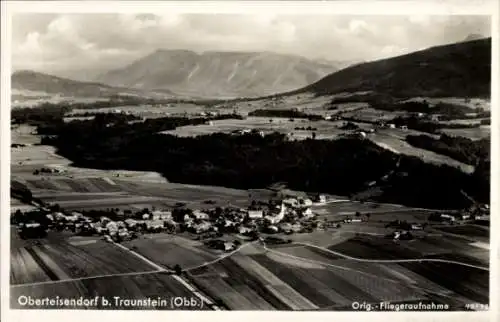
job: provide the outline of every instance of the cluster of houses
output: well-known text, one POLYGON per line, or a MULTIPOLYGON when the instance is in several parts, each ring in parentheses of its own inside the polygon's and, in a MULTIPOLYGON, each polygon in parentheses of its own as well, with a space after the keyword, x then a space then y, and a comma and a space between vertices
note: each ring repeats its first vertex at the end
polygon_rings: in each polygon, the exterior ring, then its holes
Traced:
POLYGON ((78 212, 71 212, 69 215, 62 212, 57 212, 47 213, 44 218, 32 219, 28 222, 19 222, 18 225, 19 232, 27 236, 34 235, 30 232, 43 229, 67 230, 84 235, 101 235, 108 240, 119 241, 135 238, 137 232, 146 232, 175 231, 179 225, 172 220, 171 212, 157 211, 153 211, 152 213, 144 214, 143 219, 139 220, 130 218, 123 220, 113 220, 107 217, 103 216, 99 218, 91 218, 78 212))
POLYGON ((483 213, 473 214, 469 212, 459 212, 455 213, 444 213, 434 214, 430 215, 429 220, 434 221, 438 221, 446 223, 455 223, 463 221, 489 221, 490 217, 489 213, 483 213))
POLYGON ((35 175, 44 174, 60 174, 65 173, 65 171, 64 169, 56 168, 48 168, 42 167, 42 168, 34 170, 33 174, 35 175))
MULTIPOLYGON (((132 239, 138 236, 138 233, 176 232, 187 231, 202 237, 221 237, 224 233, 231 234, 238 234, 252 238, 258 238, 259 232, 272 233, 282 232, 287 234, 311 231, 314 215, 311 209, 313 203, 312 199, 301 197, 285 197, 280 202, 269 204, 253 205, 247 209, 234 207, 219 207, 207 210, 174 209, 173 211, 156 210, 150 211, 146 209, 131 216, 112 216, 116 220, 100 215, 90 217, 78 212, 64 213, 60 211, 41 211, 33 221, 32 216, 29 222, 21 220, 18 224, 19 231, 28 236, 31 232, 38 231, 35 235, 39 236, 39 231, 52 229, 61 231, 66 230, 83 235, 101 235, 105 240, 117 242, 132 239)), ((233 246, 226 242, 214 247, 226 250, 231 250, 233 246)), ((317 202, 326 202, 326 197, 322 195, 317 197, 317 202)))
POLYGON ((242 129, 240 130, 235 130, 230 133, 233 135, 243 135, 252 133, 260 135, 262 137, 266 136, 265 135, 265 132, 261 130, 255 129, 242 129))

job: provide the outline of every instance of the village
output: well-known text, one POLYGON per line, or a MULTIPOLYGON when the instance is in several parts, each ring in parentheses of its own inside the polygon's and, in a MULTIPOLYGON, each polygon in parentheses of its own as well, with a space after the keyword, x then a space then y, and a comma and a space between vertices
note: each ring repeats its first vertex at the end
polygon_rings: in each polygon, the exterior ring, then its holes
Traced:
MULTIPOLYGON (((287 243, 287 239, 269 236, 274 235, 282 237, 293 234, 311 233, 316 230, 325 230, 331 228, 339 228, 345 224, 368 222, 371 214, 357 212, 350 216, 321 217, 312 210, 313 206, 324 205, 337 201, 328 199, 324 194, 318 194, 314 198, 286 196, 265 202, 253 200, 247 208, 231 207, 216 207, 204 209, 190 209, 182 206, 167 210, 163 209, 145 209, 135 212, 117 209, 77 211, 66 212, 57 205, 43 206, 36 210, 23 213, 19 209, 12 215, 12 223, 16 225, 20 237, 24 239, 45 237, 48 231, 65 231, 81 236, 101 236, 106 242, 117 243, 137 238, 142 234, 166 233, 171 234, 190 234, 194 239, 204 241, 207 247, 228 252, 234 250, 241 244, 241 240, 254 241, 264 236, 274 243, 287 243)), ((384 227, 393 230, 385 237, 397 240, 408 240, 416 237, 410 231, 423 231, 430 223, 451 225, 470 222, 489 221, 489 216, 476 213, 485 209, 473 209, 465 212, 433 213, 423 222, 410 222, 399 220, 389 221, 384 227)))

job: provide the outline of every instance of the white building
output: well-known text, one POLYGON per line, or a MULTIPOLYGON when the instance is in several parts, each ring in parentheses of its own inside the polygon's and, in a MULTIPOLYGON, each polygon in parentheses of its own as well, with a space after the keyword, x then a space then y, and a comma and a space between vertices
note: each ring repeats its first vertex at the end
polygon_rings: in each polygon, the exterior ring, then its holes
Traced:
POLYGON ((224 250, 226 251, 230 251, 236 248, 234 243, 232 242, 224 242, 224 250))
POLYGON ((306 208, 303 212, 303 216, 307 218, 312 218, 314 215, 311 209, 312 208, 306 208))
POLYGON ((162 220, 151 220, 150 221, 146 221, 146 224, 147 230, 157 230, 162 229, 164 225, 162 220))
POLYGON ((246 234, 251 232, 252 230, 251 228, 243 226, 240 226, 238 230, 239 234, 246 234))
POLYGON ((208 222, 203 222, 194 226, 193 227, 196 232, 196 233, 200 233, 204 232, 209 231, 212 225, 208 222))
POLYGON ((258 219, 263 217, 263 211, 261 210, 248 210, 248 217, 251 219, 258 219))
POLYGON ((292 225, 289 223, 281 223, 279 227, 282 231, 287 232, 291 232, 292 230, 292 225))
POLYGON ((125 224, 129 227, 135 227, 137 224, 136 220, 132 219, 128 218, 130 219, 126 219, 125 222, 125 224))
POLYGON ((313 203, 311 199, 307 198, 305 199, 301 199, 300 198, 299 203, 303 206, 309 207, 313 205, 313 203))
POLYGON ((453 216, 448 214, 442 214, 439 216, 443 219, 449 220, 453 222, 457 219, 453 216))
POLYGON ((423 229, 422 225, 418 224, 412 224, 411 227, 411 229, 416 230, 421 230, 423 229))
POLYGON ((298 207, 299 205, 299 201, 297 199, 293 198, 287 198, 282 201, 283 203, 284 204, 291 207, 298 207))
POLYGON ((152 212, 153 218, 161 219, 162 220, 166 220, 172 217, 172 215, 170 211, 165 211, 157 210, 152 212))
POLYGON ((475 218, 475 220, 484 220, 489 221, 490 219, 490 215, 476 215, 475 218))
POLYGON ((280 209, 279 213, 278 213, 274 215, 269 215, 265 217, 266 219, 270 221, 271 224, 276 224, 280 222, 284 217, 286 212, 286 208, 285 204, 282 203, 280 209))
POLYGON ((208 214, 203 212, 199 210, 195 210, 193 213, 193 215, 196 219, 201 220, 207 220, 211 217, 208 214))
POLYGON ((327 199, 325 195, 324 194, 320 194, 318 197, 318 200, 316 200, 320 203, 326 203, 327 199))

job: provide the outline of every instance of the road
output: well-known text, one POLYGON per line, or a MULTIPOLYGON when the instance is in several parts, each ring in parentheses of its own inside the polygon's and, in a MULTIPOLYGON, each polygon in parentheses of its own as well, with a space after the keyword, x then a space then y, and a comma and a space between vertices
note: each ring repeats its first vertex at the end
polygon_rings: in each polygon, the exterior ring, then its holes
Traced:
POLYGON ((160 269, 162 270, 144 271, 138 272, 120 273, 101 275, 90 276, 78 278, 73 278, 57 280, 53 280, 40 282, 27 283, 10 285, 11 288, 16 288, 28 286, 47 285, 57 284, 61 283, 88 280, 110 277, 129 276, 142 275, 162 273, 167 271, 164 269, 160 269))
POLYGON ((335 251, 322 247, 307 243, 297 242, 293 242, 293 244, 311 247, 319 249, 328 252, 346 259, 352 260, 360 262, 379 263, 397 263, 420 262, 437 262, 464 266, 478 269, 486 271, 489 271, 489 268, 487 267, 480 266, 462 262, 449 260, 424 258, 418 259, 369 259, 359 258, 351 256, 335 251))
MULTIPOLYGON (((177 281, 191 292, 203 302, 207 304, 211 308, 217 311, 221 310, 214 302, 213 300, 209 299, 209 297, 201 293, 195 286, 191 284, 184 278, 178 275, 172 274, 171 276, 177 281)), ((137 257, 151 265, 161 271, 172 273, 174 273, 174 271, 157 264, 138 253, 120 244, 113 242, 114 245, 125 250, 131 254, 137 257)))

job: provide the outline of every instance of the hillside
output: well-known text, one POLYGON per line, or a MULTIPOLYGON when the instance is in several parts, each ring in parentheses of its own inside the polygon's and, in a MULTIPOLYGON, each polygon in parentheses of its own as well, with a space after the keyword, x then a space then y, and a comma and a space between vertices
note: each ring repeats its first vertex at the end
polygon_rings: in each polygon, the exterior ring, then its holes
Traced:
POLYGON ((116 94, 119 90, 103 84, 87 82, 82 82, 31 71, 18 71, 13 74, 11 79, 12 85, 12 89, 19 91, 38 92, 55 95, 79 97, 99 97, 114 94, 116 94))
MULTIPOLYGON (((144 96, 149 96, 153 95, 139 90, 116 87, 94 82, 83 82, 32 71, 23 70, 15 72, 11 75, 12 98, 17 100, 30 99, 39 99, 48 98, 56 96, 79 98, 99 98, 119 95, 144 96)), ((163 92, 160 96, 166 96, 169 92, 163 92)))
POLYGON ((301 57, 265 52, 261 53, 245 52, 219 52, 211 51, 200 54, 186 50, 158 50, 153 53, 121 69, 110 71, 98 77, 97 81, 110 85, 153 90, 168 89, 178 94, 211 97, 247 97, 268 95, 300 88, 317 80, 338 69, 330 64, 311 61, 301 57))
POLYGON ((349 67, 329 75, 299 91, 310 91, 319 94, 334 94, 344 92, 373 91, 397 97, 415 97, 419 96, 438 97, 490 97, 491 69, 491 38, 487 38, 436 47, 392 58, 365 63, 349 67))

